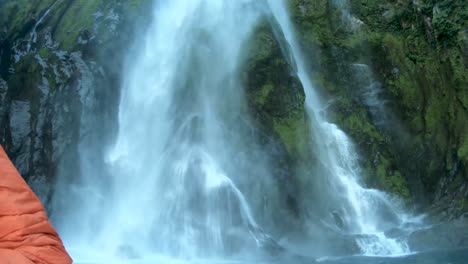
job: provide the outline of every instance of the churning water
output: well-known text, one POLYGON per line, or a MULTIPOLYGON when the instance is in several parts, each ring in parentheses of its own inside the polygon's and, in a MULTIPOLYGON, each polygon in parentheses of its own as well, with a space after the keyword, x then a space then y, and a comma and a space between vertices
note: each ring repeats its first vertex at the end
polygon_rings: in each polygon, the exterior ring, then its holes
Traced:
MULTIPOLYGON (((306 92, 306 101, 315 151, 320 161, 328 170, 322 174, 328 184, 320 195, 331 201, 327 210, 341 221, 339 231, 353 236, 362 253, 369 255, 391 255, 409 253, 405 240, 386 237, 383 231, 404 225, 407 217, 384 192, 364 188, 360 180, 360 171, 352 141, 335 125, 327 122, 321 101, 308 74, 285 7, 281 1, 237 0, 172 0, 157 2, 154 7, 152 23, 139 42, 137 52, 129 57, 123 80, 118 119, 119 128, 113 145, 96 147, 83 140, 80 148, 82 181, 69 183, 71 192, 62 195, 73 196, 72 211, 59 225, 61 234, 76 260, 85 263, 101 262, 110 263, 132 259, 153 259, 158 263, 181 263, 185 260, 231 258, 232 254, 255 255, 256 248, 280 246, 265 231, 269 216, 276 213, 274 206, 265 209, 262 201, 269 199, 274 204, 276 188, 271 179, 266 155, 249 132, 251 127, 239 76, 242 65, 241 56, 259 20, 266 14, 273 14, 289 46, 298 69, 298 75, 306 92), (96 148, 105 149, 101 156, 97 155, 96 148)), ((337 224, 325 221, 330 227, 337 224)))

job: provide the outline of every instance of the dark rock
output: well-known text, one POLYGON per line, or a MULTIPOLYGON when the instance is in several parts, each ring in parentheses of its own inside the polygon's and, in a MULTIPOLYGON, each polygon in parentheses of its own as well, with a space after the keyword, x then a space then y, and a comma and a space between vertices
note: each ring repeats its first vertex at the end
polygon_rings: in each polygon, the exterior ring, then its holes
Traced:
POLYGON ((30 167, 28 163, 31 149, 31 141, 30 137, 31 133, 31 108, 29 102, 21 101, 12 101, 9 113, 10 113, 10 122, 9 126, 11 130, 12 143, 14 147, 12 151, 15 155, 12 160, 16 164, 17 168, 22 175, 26 175, 29 171, 30 167))
POLYGON ((143 14, 145 9, 139 9, 140 5, 148 5, 136 1, 130 2, 117 0, 110 3, 99 3, 88 5, 74 1, 57 1, 41 0, 23 4, 0 2, 0 141, 25 179, 48 208, 54 191, 54 186, 57 180, 77 180, 78 171, 61 171, 60 167, 77 168, 79 161, 73 153, 77 153, 80 137, 85 137, 93 133, 90 124, 82 124, 87 117, 82 117, 82 113, 99 113, 95 119, 108 115, 101 124, 113 122, 109 111, 115 112, 115 105, 119 96, 116 82, 124 56, 114 56, 124 45, 128 47, 128 34, 123 34, 132 27, 137 19, 136 12, 143 14), (108 105, 105 110, 96 110, 104 104, 108 105))
POLYGON ((422 251, 437 250, 457 248, 464 248, 468 247, 468 222, 465 218, 460 220, 446 222, 429 227, 428 228, 416 231, 410 234, 408 242, 411 250, 414 251, 422 251))

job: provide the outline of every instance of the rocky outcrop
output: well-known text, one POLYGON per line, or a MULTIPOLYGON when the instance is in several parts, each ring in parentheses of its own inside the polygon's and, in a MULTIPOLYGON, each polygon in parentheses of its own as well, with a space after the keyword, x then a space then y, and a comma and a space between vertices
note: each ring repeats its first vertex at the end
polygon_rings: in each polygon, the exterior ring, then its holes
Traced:
POLYGON ((60 161, 66 155, 71 157, 76 156, 78 139, 85 133, 93 133, 83 129, 81 112, 94 112, 97 119, 101 117, 103 126, 110 125, 115 108, 115 102, 118 98, 118 87, 121 62, 125 56, 108 56, 114 53, 122 53, 123 44, 129 45, 122 36, 131 36, 132 23, 136 23, 136 12, 144 12, 143 5, 148 4, 137 1, 68 1, 42 0, 40 1, 5 1, 0 3, 0 26, 2 30, 0 41, 0 141, 23 176, 46 205, 49 201, 60 161), (112 107, 104 107, 105 103, 112 107))
POLYGON ((439 224, 420 230, 413 232, 409 237, 408 242, 412 250, 420 252, 420 251, 443 250, 460 248, 464 248, 468 247, 468 223, 467 219, 461 219, 452 221, 439 224))
MULTIPOLYGON (((390 109, 396 114, 405 134, 405 140, 393 131, 393 151, 403 153, 397 156, 397 161, 401 170, 406 176, 417 201, 425 205, 434 204, 433 209, 440 215, 445 213, 447 218, 456 217, 468 209, 462 205, 467 197, 466 183, 468 179, 468 172, 466 166, 468 161, 463 153, 465 147, 468 128, 465 121, 468 117, 466 102, 468 76, 466 68, 467 62, 462 53, 462 30, 466 25, 467 7, 445 1, 426 1, 422 3, 407 1, 384 8, 377 6, 368 6, 366 12, 386 12, 392 14, 383 19, 392 21, 389 26, 383 27, 383 21, 379 24, 369 21, 364 21, 371 32, 368 42, 371 49, 370 61, 378 78, 391 101, 390 109)), ((352 8, 358 10, 363 5, 358 3, 352 8)))
POLYGON ((299 174, 300 163, 306 160, 307 151, 308 125, 305 108, 305 96, 303 87, 298 78, 294 62, 287 59, 288 46, 274 18, 265 15, 253 33, 244 56, 243 78, 248 108, 253 123, 255 127, 258 140, 268 155, 269 163, 272 168, 273 176, 277 182, 280 204, 279 212, 274 220, 278 226, 283 226, 286 230, 298 225, 284 225, 284 217, 293 216, 290 221, 299 220, 300 211, 299 174))
POLYGON ((461 4, 448 1, 387 1, 371 3, 367 1, 316 1, 292 0, 290 4, 290 9, 315 79, 316 86, 329 96, 329 116, 353 138, 360 150, 362 166, 366 169, 365 174, 366 182, 371 186, 386 190, 405 199, 408 204, 420 208, 431 208, 435 215, 451 218, 458 217, 466 211, 468 172, 465 151, 468 132, 466 103, 468 82, 466 47, 467 7, 461 4))

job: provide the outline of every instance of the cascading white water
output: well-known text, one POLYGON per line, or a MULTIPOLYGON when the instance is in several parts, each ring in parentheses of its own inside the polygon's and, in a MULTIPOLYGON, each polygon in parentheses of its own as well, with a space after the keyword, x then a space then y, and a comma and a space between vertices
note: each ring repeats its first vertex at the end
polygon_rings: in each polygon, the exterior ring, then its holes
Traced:
POLYGON ((316 151, 320 160, 329 170, 329 190, 327 195, 338 196, 339 205, 336 209, 339 213, 348 233, 358 235, 357 242, 363 254, 370 255, 392 255, 410 253, 406 241, 387 237, 383 232, 391 226, 385 226, 390 217, 394 223, 393 227, 398 227, 408 218, 388 195, 381 191, 365 188, 360 181, 360 171, 356 152, 350 139, 335 125, 326 120, 325 109, 322 101, 316 91, 312 81, 306 70, 306 66, 294 33, 293 27, 290 21, 285 3, 275 0, 269 0, 270 7, 282 29, 298 68, 298 76, 303 84, 306 95, 306 106, 310 117, 311 129, 313 133, 316 151))
MULTIPOLYGON (((248 133, 249 121, 239 76, 242 52, 260 18, 269 12, 260 0, 173 0, 158 2, 154 8, 152 22, 134 54, 128 59, 119 108, 119 130, 114 144, 103 155, 88 141, 83 141, 80 149, 82 182, 71 187, 77 198, 61 233, 77 261, 116 263, 122 259, 158 258, 161 263, 171 263, 170 259, 221 258, 233 251, 239 251, 260 245, 269 239, 256 219, 262 199, 275 192, 277 187, 269 180, 270 174, 268 163, 261 158, 265 155, 248 133)), ((386 237, 387 215, 398 225, 405 222, 405 217, 384 192, 364 188, 360 180, 360 170, 351 140, 335 125, 327 122, 321 102, 306 71, 304 62, 283 2, 279 0, 269 0, 269 5, 291 47, 292 56, 297 65, 299 77, 306 92, 306 103, 315 142, 319 160, 328 168, 328 186, 323 195, 338 202, 329 211, 338 211, 344 223, 343 231, 357 236, 358 244, 364 254, 382 255, 407 253, 408 249, 404 241, 386 237)), ((82 131, 89 133, 90 127, 82 131)), ((273 208, 268 216, 275 213, 273 208)))
MULTIPOLYGON (((255 0, 172 0, 156 2, 154 9, 152 23, 126 66, 119 110, 119 129, 115 143, 105 155, 103 169, 97 173, 95 163, 86 161, 93 158, 93 146, 86 144, 81 146, 83 183, 79 190, 81 203, 70 221, 76 229, 63 231, 64 238, 73 254, 80 261, 117 261, 117 259, 150 258, 156 255, 182 258, 215 257, 261 244, 269 238, 258 225, 247 199, 241 191, 259 186, 273 193, 275 187, 269 187, 267 169, 255 144, 244 133, 249 124, 238 72, 242 51, 265 8, 255 0)), ((263 197, 261 192, 252 196, 263 197)))

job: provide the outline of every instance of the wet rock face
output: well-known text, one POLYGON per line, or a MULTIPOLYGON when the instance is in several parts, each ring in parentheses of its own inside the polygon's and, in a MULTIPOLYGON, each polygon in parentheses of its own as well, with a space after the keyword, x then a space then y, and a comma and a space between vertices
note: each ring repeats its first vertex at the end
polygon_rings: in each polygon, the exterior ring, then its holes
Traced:
POLYGON ((277 182, 281 204, 280 213, 273 221, 277 223, 283 223, 283 218, 291 215, 298 217, 301 198, 298 194, 299 183, 298 170, 300 163, 306 160, 307 130, 308 125, 306 116, 304 91, 296 72, 294 62, 288 60, 288 45, 282 36, 283 32, 275 32, 279 30, 273 18, 265 16, 254 31, 244 55, 244 66, 242 76, 245 88, 248 110, 254 124, 256 136, 269 156, 269 163, 272 167, 273 176, 277 182))
POLYGON ((22 172, 27 172, 29 168, 28 159, 29 150, 31 147, 31 139, 29 136, 31 133, 31 129, 30 125, 31 121, 31 111, 29 102, 13 100, 10 105, 9 114, 10 120, 9 125, 11 133, 11 142, 13 146, 16 146, 12 149, 14 153, 19 153, 15 160, 19 163, 18 170, 22 172))
POLYGON ((449 1, 387 1, 371 3, 367 1, 290 0, 291 14, 298 30, 301 43, 311 65, 311 73, 314 77, 316 87, 329 97, 329 117, 348 134, 359 147, 364 175, 369 186, 385 190, 403 198, 408 203, 424 210, 430 208, 434 215, 448 219, 458 217, 468 210, 466 183, 468 182, 467 159, 467 91, 468 79, 466 49, 466 17, 468 10, 466 5, 449 1))
POLYGON ((430 227, 426 229, 420 230, 410 234, 408 242, 412 251, 421 251, 440 250, 447 249, 464 248, 468 247, 468 218, 448 222, 430 227))
POLYGON ((291 160, 295 160, 299 159, 302 151, 300 141, 304 139, 306 134, 299 134, 306 128, 305 103, 305 96, 303 88, 298 78, 293 64, 286 59, 288 55, 283 53, 282 45, 288 45, 285 40, 278 40, 274 33, 274 23, 271 23, 265 19, 258 27, 253 35, 250 48, 247 52, 247 56, 245 74, 245 83, 249 107, 252 114, 261 127, 265 128, 265 133, 270 135, 272 130, 283 144, 284 149, 289 155, 291 160))
POLYGON ((7 109, 10 107, 6 104, 9 102, 5 99, 7 99, 7 95, 8 87, 7 82, 1 78, 0 79, 0 132, 2 136, 1 138, 0 136, 0 142, 4 142, 5 141, 4 136, 5 138, 5 134, 2 132, 5 127, 4 124, 7 120, 7 109))
MULTIPOLYGON (((329 99, 329 117, 353 138, 360 151, 364 177, 369 186, 385 190, 403 198, 407 203, 426 208, 430 206, 433 213, 445 219, 456 218, 468 211, 468 164, 467 89, 467 27, 461 24, 466 14, 466 6, 448 1, 387 1, 385 5, 363 1, 289 0, 290 10, 317 88, 329 99)), ((130 47, 136 21, 148 19, 145 13, 152 1, 132 1, 114 0, 104 1, 13 0, 0 2, 0 142, 5 148, 22 174, 46 204, 49 200, 59 165, 64 156, 75 157, 76 164, 66 164, 78 168, 77 142, 80 138, 99 133, 83 121, 82 113, 95 113, 93 122, 111 130, 115 119, 123 54, 130 47)), ((256 133, 275 162, 274 173, 285 193, 284 204, 294 212, 300 211, 300 186, 306 186, 297 171, 302 161, 314 159, 307 156, 307 125, 304 108, 304 91, 297 78, 294 65, 286 59, 287 48, 275 34, 274 24, 266 18, 255 31, 250 49, 245 52, 246 67, 242 77, 245 84, 249 111, 255 122, 256 133)))
POLYGON ((55 169, 60 158, 65 150, 73 145, 77 138, 80 130, 79 124, 81 107, 83 103, 78 92, 85 92, 93 83, 93 77, 82 74, 88 69, 83 65, 79 65, 82 61, 79 54, 71 54, 69 58, 58 59, 56 63, 40 61, 41 57, 29 55, 18 62, 23 64, 16 64, 15 72, 8 76, 8 92, 5 96, 6 106, 3 113, 7 122, 2 122, 2 142, 16 166, 20 172, 43 202, 47 204, 50 197, 54 178, 55 169), (46 75, 50 68, 51 76, 46 75))
POLYGON ((0 1, 0 142, 5 148, 17 168, 42 201, 47 205, 50 200, 59 165, 63 157, 77 152, 78 139, 90 131, 83 128, 82 112, 96 112, 96 118, 109 117, 103 120, 103 125, 113 122, 112 115, 118 96, 118 83, 120 67, 123 56, 109 56, 109 54, 121 52, 125 42, 121 36, 132 36, 126 33, 131 24, 136 21, 135 12, 140 10, 142 1, 109 1, 89 1, 89 2, 43 0, 39 1, 0 1), (107 104, 112 107, 102 107, 107 104))
MULTIPOLYGON (((115 124, 123 60, 132 43, 128 41, 138 28, 136 24, 147 24, 144 20, 152 17, 144 15, 152 1, 66 1, 44 0, 32 2, 19 0, 0 3, 0 24, 2 28, 0 48, 0 142, 6 149, 20 172, 45 204, 49 205, 57 177, 66 177, 68 182, 79 181, 79 142, 101 142, 109 139, 102 136, 115 128, 115 124)), ((245 67, 243 75, 249 110, 254 121, 254 131, 271 156, 271 163, 275 165, 274 173, 279 182, 282 204, 285 215, 299 211, 295 174, 295 168, 299 160, 305 160, 304 140, 307 128, 304 106, 304 92, 291 61, 285 59, 285 44, 278 40, 270 18, 265 18, 253 36, 245 55, 245 67)), ((278 223, 283 221, 279 216, 278 223)))

